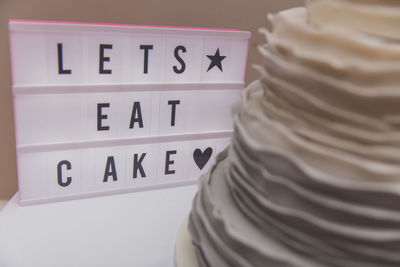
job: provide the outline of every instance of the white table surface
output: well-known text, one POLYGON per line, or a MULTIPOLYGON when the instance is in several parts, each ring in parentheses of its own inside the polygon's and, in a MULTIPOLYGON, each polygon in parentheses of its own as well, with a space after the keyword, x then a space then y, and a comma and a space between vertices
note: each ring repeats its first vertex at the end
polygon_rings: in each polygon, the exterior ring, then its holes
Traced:
POLYGON ((179 228, 190 210, 192 200, 197 190, 197 186, 185 186, 180 187, 85 199, 22 207, 18 205, 18 192, 0 213, 0 267, 7 267, 95 267, 129 267, 145 267, 149 266, 160 267, 174 267, 174 253, 176 236, 179 228))

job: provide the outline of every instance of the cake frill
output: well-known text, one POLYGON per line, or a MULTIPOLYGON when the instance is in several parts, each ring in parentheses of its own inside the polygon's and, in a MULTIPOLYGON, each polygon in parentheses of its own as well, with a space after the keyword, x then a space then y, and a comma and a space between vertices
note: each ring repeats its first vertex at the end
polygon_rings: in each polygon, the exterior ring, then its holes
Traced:
MULTIPOLYGON (((329 19, 325 24, 321 17, 314 23, 310 12, 317 11, 334 4, 359 5, 373 8, 376 1, 313 0, 308 2, 308 8, 290 9, 269 17, 273 25, 273 32, 263 31, 267 38, 267 44, 259 48, 264 60, 261 79, 253 83, 244 91, 241 103, 234 108, 234 134, 230 146, 217 157, 217 162, 199 181, 199 190, 194 200, 188 226, 201 267, 257 267, 262 266, 281 267, 379 267, 400 266, 400 43, 396 34, 388 31, 384 36, 364 31, 360 22, 365 18, 355 15, 347 28, 329 19)), ((391 12, 400 17, 398 2, 385 0, 388 6, 392 3, 391 12)))

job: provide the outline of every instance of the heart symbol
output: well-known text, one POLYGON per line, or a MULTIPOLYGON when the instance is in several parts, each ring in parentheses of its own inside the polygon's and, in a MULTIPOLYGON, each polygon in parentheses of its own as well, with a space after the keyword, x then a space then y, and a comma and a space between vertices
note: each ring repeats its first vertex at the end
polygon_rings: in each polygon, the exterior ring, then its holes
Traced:
POLYGON ((207 147, 203 152, 198 148, 194 150, 193 157, 194 161, 201 171, 202 170, 209 160, 211 156, 213 151, 211 147, 207 147))

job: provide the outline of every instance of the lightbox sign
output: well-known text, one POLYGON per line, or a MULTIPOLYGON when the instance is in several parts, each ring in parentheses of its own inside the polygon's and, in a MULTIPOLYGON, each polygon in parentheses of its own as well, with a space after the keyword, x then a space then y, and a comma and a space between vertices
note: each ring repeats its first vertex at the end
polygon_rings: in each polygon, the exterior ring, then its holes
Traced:
POLYGON ((126 192, 195 183, 200 175, 210 166, 216 154, 227 146, 232 130, 230 106, 240 99, 240 92, 244 86, 244 77, 249 37, 249 32, 231 30, 69 23, 15 20, 9 21, 12 67, 18 175, 21 204, 27 204, 126 192))

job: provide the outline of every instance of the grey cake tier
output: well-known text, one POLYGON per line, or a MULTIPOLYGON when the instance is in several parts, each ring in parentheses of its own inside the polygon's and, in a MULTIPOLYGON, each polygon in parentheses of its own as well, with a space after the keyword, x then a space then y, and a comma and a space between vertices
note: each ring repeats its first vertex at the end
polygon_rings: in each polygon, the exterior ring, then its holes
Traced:
MULTIPOLYGON (((306 267, 319 266, 380 266, 400 266, 400 249, 398 241, 400 240, 400 192, 398 184, 379 183, 345 180, 310 168, 300 159, 274 146, 259 143, 251 137, 236 114, 235 134, 230 147, 218 156, 216 165, 206 174, 201 177, 199 192, 194 201, 189 223, 189 228, 201 266, 302 266, 306 267)), ((262 87, 257 81, 247 89, 246 95, 253 95, 257 100, 257 95, 262 93, 262 87)))

